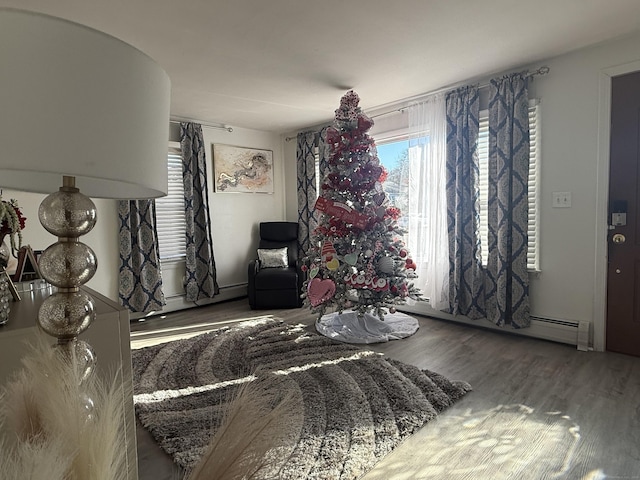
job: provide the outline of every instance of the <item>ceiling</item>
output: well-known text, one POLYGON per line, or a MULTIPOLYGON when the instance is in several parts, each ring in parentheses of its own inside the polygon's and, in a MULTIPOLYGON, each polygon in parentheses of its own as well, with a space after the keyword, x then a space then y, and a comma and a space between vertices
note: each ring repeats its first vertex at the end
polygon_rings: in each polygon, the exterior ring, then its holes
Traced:
POLYGON ((365 111, 465 81, 534 63, 576 49, 640 30, 640 1, 636 0, 418 0, 85 0, 0 0, 0 6, 21 8, 54 15, 98 29, 130 43, 156 60, 168 73, 172 82, 171 116, 176 119, 188 119, 211 125, 225 125, 277 132, 290 132, 331 120, 343 93, 353 87, 358 93, 365 111))

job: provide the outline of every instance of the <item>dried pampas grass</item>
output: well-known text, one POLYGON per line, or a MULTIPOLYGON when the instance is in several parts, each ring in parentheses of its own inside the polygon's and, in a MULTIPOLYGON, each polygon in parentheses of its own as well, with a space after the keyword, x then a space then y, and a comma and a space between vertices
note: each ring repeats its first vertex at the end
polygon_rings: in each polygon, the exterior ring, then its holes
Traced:
POLYGON ((0 424, 5 424, 16 434, 0 440, 0 478, 7 480, 29 479, 36 480, 125 480, 127 476, 126 450, 123 423, 124 416, 123 395, 120 381, 116 376, 111 383, 106 383, 96 375, 87 375, 82 360, 48 344, 42 338, 23 359, 23 369, 1 392, 0 424), (92 401, 94 408, 87 408, 92 401))
MULTIPOLYGON (((124 480, 128 478, 125 447, 123 393, 117 376, 109 385, 95 375, 86 375, 81 362, 40 340, 22 360, 23 368, 10 383, 0 389, 0 430, 14 433, 0 438, 0 480, 124 480), (87 409, 87 397, 93 401, 94 409, 87 409)), ((228 411, 198 464, 185 476, 185 480, 275 479, 283 461, 293 447, 303 420, 293 404, 302 400, 292 395, 284 396, 278 393, 288 389, 278 387, 287 378, 256 372, 255 379, 243 385, 228 405, 228 411)))
POLYGON ((301 399, 288 395, 283 397, 273 392, 286 391, 278 387, 278 382, 287 381, 271 374, 263 376, 256 372, 256 379, 243 385, 236 396, 230 403, 224 419, 214 435, 201 459, 191 472, 187 474, 185 480, 225 480, 278 478, 277 473, 286 454, 288 440, 291 435, 297 436, 298 432, 302 425, 302 418, 292 413, 299 410, 291 407, 301 399))

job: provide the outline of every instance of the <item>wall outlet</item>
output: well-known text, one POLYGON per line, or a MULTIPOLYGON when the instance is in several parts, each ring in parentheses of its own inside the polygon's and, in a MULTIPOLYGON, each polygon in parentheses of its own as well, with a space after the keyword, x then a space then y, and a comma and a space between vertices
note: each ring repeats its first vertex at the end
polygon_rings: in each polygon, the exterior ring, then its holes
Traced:
POLYGON ((571 208, 571 192, 553 192, 553 199, 552 208, 571 208))

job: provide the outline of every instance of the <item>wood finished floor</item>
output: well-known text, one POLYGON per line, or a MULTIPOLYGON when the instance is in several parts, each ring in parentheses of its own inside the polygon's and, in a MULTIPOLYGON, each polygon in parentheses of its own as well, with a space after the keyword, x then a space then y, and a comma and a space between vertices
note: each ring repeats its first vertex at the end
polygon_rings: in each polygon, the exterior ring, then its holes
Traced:
MULTIPOLYGON (((473 391, 424 427, 379 463, 364 479, 400 480, 405 479, 524 479, 559 478, 573 480, 640 479, 640 358, 611 353, 580 352, 571 346, 470 327, 416 315, 420 325, 418 332, 408 339, 366 346, 398 360, 437 372, 451 379, 464 380, 472 385, 473 391), (546 462, 551 464, 541 470, 535 466, 546 462)), ((306 309, 251 311, 245 298, 152 318, 131 324, 133 344, 141 344, 142 340, 179 334, 258 316, 270 315, 292 323, 303 323, 313 330, 314 317, 306 309)), ((146 431, 138 427, 139 480, 176 480, 182 477, 180 472, 155 444, 146 431)))

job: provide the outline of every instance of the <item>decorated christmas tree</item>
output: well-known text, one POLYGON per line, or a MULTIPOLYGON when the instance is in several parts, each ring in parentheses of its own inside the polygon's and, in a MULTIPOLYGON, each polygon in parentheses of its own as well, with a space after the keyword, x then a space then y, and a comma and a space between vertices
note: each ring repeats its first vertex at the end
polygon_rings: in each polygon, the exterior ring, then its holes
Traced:
POLYGON ((352 309, 361 317, 369 313, 383 320, 386 313, 394 313, 396 305, 405 303, 408 298, 422 300, 420 292, 410 281, 415 275, 416 266, 401 238, 405 231, 397 222, 402 212, 391 204, 383 187, 387 174, 378 157, 374 140, 367 134, 374 121, 364 114, 359 106, 359 97, 354 91, 350 91, 341 98, 340 107, 336 110, 334 125, 327 130, 326 139, 330 151, 328 166, 315 207, 321 214, 318 227, 312 232, 310 249, 304 263, 307 274, 305 285, 305 305, 321 317, 327 310, 341 312, 352 309))

